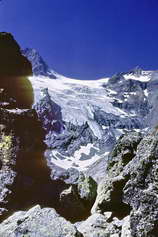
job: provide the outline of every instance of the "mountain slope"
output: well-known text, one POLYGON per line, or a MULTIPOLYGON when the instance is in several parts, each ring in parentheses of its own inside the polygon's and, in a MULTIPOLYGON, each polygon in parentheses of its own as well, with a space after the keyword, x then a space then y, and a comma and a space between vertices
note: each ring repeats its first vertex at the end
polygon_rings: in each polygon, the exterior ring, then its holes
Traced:
POLYGON ((49 165, 54 169, 54 165, 66 169, 71 167, 86 171, 92 164, 107 156, 116 142, 117 138, 126 131, 133 130, 146 129, 156 123, 156 116, 151 119, 150 113, 155 109, 157 102, 157 97, 155 97, 155 90, 157 89, 158 75, 158 71, 145 71, 137 68, 127 73, 122 73, 115 75, 111 78, 106 78, 93 81, 84 81, 67 78, 58 74, 56 80, 52 80, 48 77, 34 76, 29 78, 33 86, 35 95, 35 106, 40 118, 44 123, 48 123, 46 131, 47 135, 46 140, 49 149, 46 153, 49 165), (51 111, 47 108, 51 106, 51 111))
POLYGON ((56 79, 56 74, 53 70, 52 71, 40 55, 35 49, 29 48, 25 48, 27 49, 22 50, 22 54, 32 63, 32 68, 34 75, 39 76, 44 76, 48 77, 52 79, 56 79))

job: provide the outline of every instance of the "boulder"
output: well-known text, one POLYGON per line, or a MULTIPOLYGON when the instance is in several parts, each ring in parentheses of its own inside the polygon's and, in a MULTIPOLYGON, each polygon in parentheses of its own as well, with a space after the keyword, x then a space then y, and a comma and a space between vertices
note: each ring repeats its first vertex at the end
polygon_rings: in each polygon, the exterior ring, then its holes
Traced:
POLYGON ((128 216, 124 218, 124 221, 122 226, 121 237, 132 237, 131 233, 130 220, 130 216, 128 216))
POLYGON ((78 183, 77 188, 79 195, 80 199, 84 200, 86 204, 86 201, 88 206, 88 204, 90 205, 94 203, 97 193, 97 184, 91 176, 86 176, 82 174, 79 179, 78 183))
POLYGON ((16 237, 14 236, 23 237, 27 236, 34 237, 82 237, 82 234, 77 231, 76 227, 71 224, 71 223, 67 221, 62 217, 59 216, 54 209, 48 208, 42 208, 38 205, 25 212, 21 211, 17 212, 0 224, 0 236, 7 237, 16 237))
POLYGON ((89 217, 88 219, 77 226, 78 230, 82 233, 84 237, 119 237, 121 233, 122 223, 122 221, 120 221, 116 218, 113 218, 112 216, 112 212, 105 212, 104 215, 96 213, 89 217))
POLYGON ((60 212, 64 217, 69 216, 69 219, 74 222, 77 221, 82 220, 86 218, 90 215, 90 210, 95 200, 97 192, 97 185, 95 181, 90 177, 84 175, 83 173, 76 170, 71 168, 67 172, 68 174, 67 179, 63 180, 69 183, 68 188, 62 191, 60 195, 60 202, 59 206, 60 208, 60 212), (71 173, 71 179, 68 178, 71 173))
POLYGON ((63 190, 60 195, 60 212, 62 215, 63 216, 67 216, 70 221, 71 219, 71 222, 75 222, 83 219, 88 216, 90 209, 91 208, 87 208, 79 197, 75 186, 71 185, 68 189, 63 190))

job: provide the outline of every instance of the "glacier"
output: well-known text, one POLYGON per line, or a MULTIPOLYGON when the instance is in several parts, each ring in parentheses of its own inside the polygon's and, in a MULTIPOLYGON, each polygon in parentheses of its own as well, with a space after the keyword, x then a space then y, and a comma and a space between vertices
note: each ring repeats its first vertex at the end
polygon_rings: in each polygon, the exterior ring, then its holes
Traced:
POLYGON ((34 76, 29 78, 34 89, 35 99, 34 105, 39 115, 43 109, 49 111, 48 106, 49 102, 51 104, 52 116, 49 115, 46 120, 46 116, 39 116, 44 123, 52 123, 47 130, 46 142, 50 150, 49 161, 60 167, 65 169, 73 167, 82 171, 87 170, 91 165, 102 157, 105 157, 110 152, 118 137, 127 131, 134 130, 144 129, 148 127, 149 114, 153 107, 150 103, 151 93, 149 89, 152 80, 152 76, 151 72, 146 72, 145 77, 149 76, 151 79, 145 79, 141 76, 132 75, 131 80, 128 75, 121 75, 111 78, 107 78, 94 81, 85 81, 77 80, 58 75, 55 81, 50 78, 42 76, 34 76), (43 99, 42 105, 39 110, 38 106, 43 99), (42 91, 45 89, 47 91, 44 96, 42 91), (58 129, 55 129, 54 123, 58 129))
POLYGON ((66 77, 57 73, 49 68, 45 62, 35 50, 27 49, 22 52, 29 58, 33 66, 33 71, 34 75, 29 79, 33 87, 35 97, 33 106, 36 110, 46 132, 45 142, 47 146, 46 155, 47 162, 52 169, 62 168, 63 170, 73 168, 82 171, 88 172, 88 170, 95 166, 107 158, 109 153, 120 136, 128 131, 133 130, 137 131, 141 130, 146 131, 157 124, 157 105, 158 97, 156 92, 158 88, 158 71, 146 71, 138 67, 128 72, 122 72, 110 77, 103 78, 96 80, 80 80, 66 77))

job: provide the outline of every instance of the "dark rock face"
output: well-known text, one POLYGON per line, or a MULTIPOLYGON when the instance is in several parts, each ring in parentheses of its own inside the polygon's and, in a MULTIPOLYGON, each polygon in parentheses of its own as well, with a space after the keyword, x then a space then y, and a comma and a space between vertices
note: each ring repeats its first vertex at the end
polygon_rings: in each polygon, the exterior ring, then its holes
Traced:
MULTIPOLYGON (((0 197, 0 206, 11 211, 11 209, 15 210, 19 207, 24 205, 25 206, 27 202, 33 201, 35 193, 33 194, 31 190, 39 186, 37 179, 39 179, 42 184, 42 179, 43 175, 48 173, 48 168, 43 163, 43 167, 41 167, 41 157, 45 147, 42 141, 44 137, 44 134, 37 119, 36 111, 30 110, 24 110, 8 111, 0 108, 0 116, 1 120, 0 131, 0 155, 1 165, 0 176, 1 180, 0 197), (39 176, 42 169, 43 174, 41 177, 39 176), (29 200, 27 200, 28 196, 29 192, 29 200)), ((36 188, 37 192, 38 188, 36 188)))
POLYGON ((6 108, 10 109, 15 108, 23 108, 27 109, 31 107, 34 101, 34 98, 32 86, 29 80, 28 81, 28 76, 32 75, 32 67, 30 62, 21 53, 20 48, 16 41, 14 39, 12 35, 8 33, 3 32, 1 33, 0 34, 0 107, 2 108, 6 108))
POLYGON ((22 55, 20 49, 20 47, 14 39, 12 35, 9 33, 1 32, 0 35, 0 76, 27 76, 32 75, 32 68, 31 64, 27 59, 27 58, 22 55))
POLYGON ((115 115, 111 113, 106 113, 105 111, 101 111, 96 105, 94 113, 94 118, 97 123, 102 126, 107 126, 105 127, 111 126, 115 129, 129 129, 127 130, 138 129, 143 128, 143 126, 140 120, 137 116, 133 116, 133 118, 124 118, 120 119, 120 116, 115 115))

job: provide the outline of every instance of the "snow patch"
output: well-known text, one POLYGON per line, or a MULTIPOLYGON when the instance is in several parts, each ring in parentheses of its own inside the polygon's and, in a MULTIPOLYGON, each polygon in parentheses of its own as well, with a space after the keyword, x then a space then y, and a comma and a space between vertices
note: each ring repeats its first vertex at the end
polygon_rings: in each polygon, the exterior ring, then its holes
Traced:
POLYGON ((149 94, 147 89, 144 90, 144 94, 147 98, 149 94))
POLYGON ((124 77, 127 81, 129 79, 136 80, 143 82, 147 82, 150 81, 151 77, 150 79, 151 75, 151 72, 149 71, 142 71, 141 75, 138 75, 140 76, 130 73, 132 74, 125 74, 124 77))
POLYGON ((55 150, 52 151, 51 156, 51 162, 60 167, 66 169, 73 167, 79 170, 80 171, 86 171, 88 167, 104 156, 104 157, 108 155, 110 153, 108 152, 103 153, 105 154, 100 155, 99 153, 99 149, 93 146, 95 145, 92 144, 88 144, 85 146, 81 146, 79 150, 75 151, 74 155, 69 157, 64 156, 63 155, 61 160, 60 156, 62 155, 55 150), (91 149, 93 149, 93 153, 95 150, 95 154, 91 157, 91 149))

